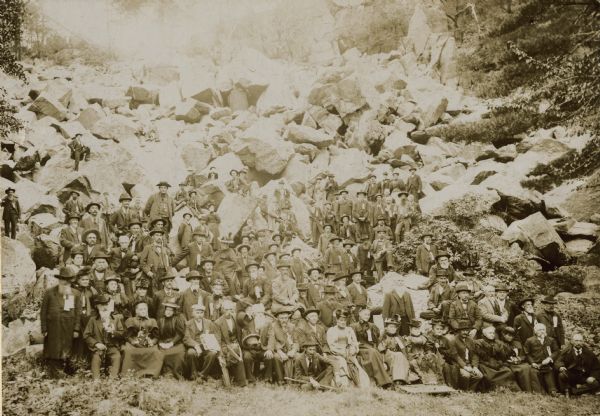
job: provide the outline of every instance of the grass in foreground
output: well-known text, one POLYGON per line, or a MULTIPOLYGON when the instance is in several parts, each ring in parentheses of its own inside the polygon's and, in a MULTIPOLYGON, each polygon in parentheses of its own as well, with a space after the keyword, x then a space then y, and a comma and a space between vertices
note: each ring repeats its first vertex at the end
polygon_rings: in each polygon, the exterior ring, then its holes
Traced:
POLYGON ((157 380, 142 379, 102 380, 97 382, 81 377, 70 378, 60 381, 44 380, 23 375, 12 381, 4 380, 3 385, 3 414, 8 415, 181 415, 290 415, 395 415, 399 414, 416 415, 458 415, 462 416, 481 415, 507 416, 524 415, 589 415, 600 414, 600 396, 570 399, 505 392, 482 394, 457 393, 446 397, 411 395, 377 389, 365 391, 355 390, 340 392, 304 392, 292 387, 279 388, 261 384, 243 389, 235 388, 225 389, 217 382, 211 382, 201 385, 164 378, 157 380))

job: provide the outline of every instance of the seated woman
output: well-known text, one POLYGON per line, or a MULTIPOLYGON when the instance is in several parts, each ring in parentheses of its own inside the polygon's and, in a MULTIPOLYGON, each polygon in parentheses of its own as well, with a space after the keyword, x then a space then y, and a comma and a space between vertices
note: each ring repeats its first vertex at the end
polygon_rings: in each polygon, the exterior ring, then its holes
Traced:
POLYGON ((163 355, 158 348, 157 344, 158 340, 158 326, 156 320, 148 317, 148 305, 144 300, 139 300, 135 306, 135 316, 127 319, 125 323, 127 341, 123 349, 123 360, 121 372, 122 376, 131 372, 133 375, 139 377, 148 376, 159 377, 163 362, 163 355))
POLYGON ((392 379, 395 384, 409 384, 409 373, 410 365, 406 357, 406 348, 401 338, 398 333, 399 323, 392 318, 388 318, 385 322, 385 331, 378 346, 378 350, 384 355, 384 361, 387 366, 392 379))
POLYGON ((163 355, 163 373, 168 369, 177 380, 183 379, 183 368, 185 352, 183 341, 185 334, 185 321, 182 314, 176 313, 180 306, 174 303, 163 302, 164 312, 164 316, 158 319, 158 346, 163 355))
POLYGON ((494 388, 498 386, 504 386, 509 388, 514 391, 520 391, 514 374, 508 366, 504 363, 505 353, 505 347, 500 341, 496 339, 496 333, 493 325, 482 329, 483 338, 475 341, 478 350, 479 360, 479 367, 484 376, 484 381, 488 388, 494 388))

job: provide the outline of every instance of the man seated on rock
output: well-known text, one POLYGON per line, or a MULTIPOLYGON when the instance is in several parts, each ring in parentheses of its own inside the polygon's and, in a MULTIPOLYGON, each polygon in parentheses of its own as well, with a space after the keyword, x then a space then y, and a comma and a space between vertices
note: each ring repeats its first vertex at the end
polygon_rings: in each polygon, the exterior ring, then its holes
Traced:
POLYGON ((482 326, 482 319, 481 312, 478 306, 471 298, 471 293, 469 289, 466 285, 461 283, 456 286, 455 290, 458 298, 450 303, 448 314, 448 320, 450 325, 453 330, 458 331, 461 321, 467 321, 471 329, 469 334, 471 338, 475 338, 475 337, 482 326))
POLYGON ((539 377, 546 392, 552 395, 558 395, 555 379, 555 362, 560 354, 560 350, 558 344, 555 339, 547 336, 546 328, 544 324, 536 323, 534 327, 534 335, 527 340, 524 345, 524 350, 528 361, 539 373, 539 377))
POLYGON ((435 263, 437 254, 437 247, 432 242, 432 234, 426 233, 422 235, 423 242, 417 248, 415 259, 415 263, 417 268, 418 273, 425 276, 429 276, 429 271, 432 265, 435 263))
POLYGON ((222 314, 214 323, 220 333, 221 351, 225 360, 228 371, 233 377, 235 384, 241 387, 247 386, 247 382, 243 360, 243 356, 241 348, 241 331, 236 319, 236 305, 231 300, 223 300, 222 305, 222 314))
POLYGON ((181 253, 174 257, 173 262, 172 261, 173 266, 177 266, 182 259, 186 258, 188 269, 193 270, 200 271, 200 266, 203 260, 212 258, 214 253, 210 243, 207 242, 207 235, 198 226, 192 233, 193 241, 182 247, 181 253))
POLYGON ((291 314, 291 310, 281 309, 274 313, 276 319, 271 324, 268 330, 268 342, 264 356, 266 360, 272 360, 273 366, 273 382, 279 384, 283 384, 286 377, 290 378, 293 376, 294 364, 293 360, 298 352, 299 348, 298 344, 294 338, 294 325, 290 320, 291 314))
POLYGON ((500 340, 503 346, 504 360, 514 374, 518 384, 522 391, 532 393, 541 393, 543 392, 538 375, 538 371, 531 366, 527 361, 522 344, 515 338, 516 330, 509 326, 505 326, 500 329, 501 335, 500 340))
POLYGON ((450 263, 450 257, 448 253, 443 251, 437 253, 436 260, 436 264, 432 265, 429 270, 429 280, 426 285, 421 288, 426 288, 430 290, 436 282, 438 270, 445 270, 448 278, 449 283, 453 286, 455 285, 456 273, 453 267, 450 263))
POLYGON ((314 389, 318 390, 323 388, 323 386, 331 386, 333 379, 333 369, 331 365, 331 361, 317 351, 319 347, 317 343, 309 341, 305 341, 301 346, 302 352, 296 355, 294 359, 294 364, 293 379, 307 382, 301 386, 304 389, 314 389))
POLYGON ((188 378, 192 380, 206 380, 215 368, 219 351, 206 340, 207 335, 211 335, 220 343, 220 333, 214 323, 204 317, 205 309, 204 305, 195 303, 192 307, 192 312, 193 318, 186 322, 185 331, 185 335, 183 340, 186 350, 185 360, 188 368, 188 378))
POLYGON ((121 317, 113 314, 109 306, 110 298, 102 293, 93 297, 92 302, 97 310, 97 314, 91 317, 86 326, 83 334, 83 338, 89 349, 92 353, 91 364, 92 378, 99 379, 103 365, 108 364, 109 368, 108 374, 109 378, 116 378, 119 374, 121 363, 121 347, 125 339, 125 328, 121 317))
POLYGON ((272 281, 272 301, 271 310, 274 314, 281 310, 286 310, 295 309, 298 305, 299 293, 296 286, 296 283, 291 276, 290 263, 280 262, 277 267, 279 274, 279 276, 272 281))
POLYGON ((79 167, 79 164, 81 160, 89 161, 91 152, 89 147, 82 144, 80 137, 83 137, 82 133, 76 133, 72 138, 68 145, 68 146, 71 151, 71 157, 74 161, 74 171, 78 171, 79 167))
POLYGON ((452 387, 462 390, 476 391, 483 377, 482 373, 479 369, 479 357, 477 353, 477 347, 471 337, 472 327, 468 321, 460 321, 455 329, 458 334, 450 341, 450 354, 451 362, 454 376, 450 378, 458 383, 452 387))
POLYGON ((406 336, 410 334, 410 322, 415 319, 415 313, 412 298, 409 292, 403 287, 397 286, 391 291, 384 294, 382 313, 384 320, 392 318, 398 320, 398 316, 400 324, 399 335, 406 336))
POLYGON ((457 295, 454 288, 449 285, 447 274, 446 270, 437 270, 437 282, 430 290, 428 302, 428 310, 421 313, 421 317, 424 319, 439 319, 447 323, 450 304, 457 298, 457 295))
POLYGON ((126 335, 126 343, 122 350, 123 354, 123 359, 121 371, 122 376, 126 375, 130 373, 137 377, 150 376, 157 378, 160 374, 163 363, 163 355, 159 350, 157 345, 158 341, 158 325, 156 320, 148 317, 148 304, 139 300, 135 307, 135 316, 129 318, 125 321, 126 335))
POLYGON ((571 343, 561 351, 556 363, 556 368, 558 368, 558 379, 561 392, 570 393, 576 395, 598 392, 600 385, 600 363, 598 359, 591 349, 584 344, 584 336, 580 333, 574 333, 571 338, 571 343))
POLYGON ((366 308, 359 311, 359 321, 351 325, 356 335, 359 346, 359 361, 364 369, 379 387, 386 387, 393 383, 386 370, 383 357, 377 348, 381 339, 379 329, 375 324, 371 322, 371 311, 366 308))

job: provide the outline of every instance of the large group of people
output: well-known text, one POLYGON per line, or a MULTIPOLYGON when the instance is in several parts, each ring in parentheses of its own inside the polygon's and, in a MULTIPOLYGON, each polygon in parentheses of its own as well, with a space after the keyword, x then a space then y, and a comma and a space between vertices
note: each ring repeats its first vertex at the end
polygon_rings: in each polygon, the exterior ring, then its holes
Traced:
MULTIPOLYGON (((151 376, 169 375, 177 379, 202 382, 210 378, 222 378, 224 383, 244 386, 259 380, 275 384, 293 383, 316 389, 377 386, 387 388, 416 383, 443 383, 460 390, 487 391, 499 386, 529 392, 553 394, 577 394, 599 390, 600 363, 579 332, 567 339, 554 297, 545 297, 537 313, 535 298, 510 300, 508 287, 500 282, 484 285, 477 276, 477 267, 458 271, 451 263, 451 256, 432 242, 432 235, 424 234, 414 256, 414 269, 429 279, 420 289, 429 291, 428 309, 416 314, 410 292, 400 287, 384 294, 383 305, 374 307, 367 287, 380 281, 386 271, 394 269, 393 247, 404 240, 420 217, 421 180, 413 167, 407 181, 400 179, 399 171, 386 172, 380 182, 374 175, 351 197, 348 190, 336 185, 333 174, 320 174, 301 195, 310 208, 311 232, 302 234, 295 219, 289 187, 280 182, 272 197, 260 201, 258 207, 267 225, 259 228, 249 219, 236 235, 220 236, 216 202, 200 194, 192 176, 171 196, 168 182, 159 182, 157 192, 141 207, 127 192, 119 196, 119 207, 112 209, 102 202, 81 203, 79 192, 73 190, 64 205, 65 225, 60 232, 61 255, 57 286, 47 290, 42 301, 41 321, 44 344, 43 355, 51 378, 74 372, 76 359, 89 365, 93 377, 151 376), (315 247, 318 258, 308 260, 296 237, 315 247), (175 229, 173 219, 177 211, 184 209, 183 222, 175 229)), ((245 196, 253 192, 245 170, 235 171, 226 185, 227 190, 245 196)), ((10 210, 19 209, 12 189, 2 204, 10 210)), ((217 180, 218 174, 212 169, 207 180, 217 180)))

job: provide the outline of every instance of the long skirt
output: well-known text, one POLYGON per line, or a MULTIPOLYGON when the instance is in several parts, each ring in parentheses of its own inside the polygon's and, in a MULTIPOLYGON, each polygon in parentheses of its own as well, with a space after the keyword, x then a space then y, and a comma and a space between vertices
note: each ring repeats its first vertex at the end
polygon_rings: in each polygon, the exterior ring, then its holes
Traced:
POLYGON ((393 383, 386 371, 383 358, 380 352, 374 348, 367 346, 361 345, 359 351, 359 355, 358 355, 361 365, 370 377, 375 381, 378 386, 384 386, 393 383))
POLYGON ((384 357, 393 381, 402 381, 408 383, 409 381, 409 373, 410 365, 406 357, 402 352, 398 351, 393 351, 387 350, 384 357))
POLYGON ((516 379, 513 373, 509 367, 503 366, 497 369, 491 367, 485 364, 480 363, 479 368, 484 375, 484 379, 492 389, 498 386, 504 386, 516 391, 520 390, 517 384, 516 379))
POLYGON ((121 376, 130 373, 138 377, 148 376, 159 377, 163 363, 163 355, 157 346, 142 348, 132 346, 128 343, 123 349, 123 360, 121 372, 121 376))
POLYGON ((163 355, 163 361, 162 372, 164 373, 168 371, 177 379, 179 380, 183 379, 183 371, 185 355, 185 350, 184 345, 181 343, 165 350, 160 350, 163 355))

